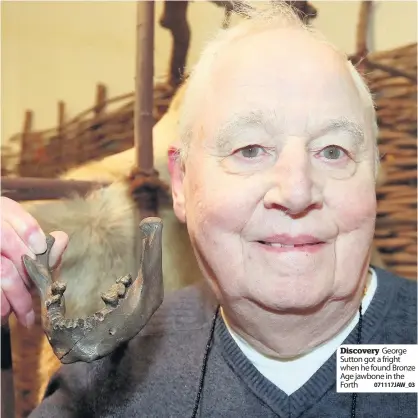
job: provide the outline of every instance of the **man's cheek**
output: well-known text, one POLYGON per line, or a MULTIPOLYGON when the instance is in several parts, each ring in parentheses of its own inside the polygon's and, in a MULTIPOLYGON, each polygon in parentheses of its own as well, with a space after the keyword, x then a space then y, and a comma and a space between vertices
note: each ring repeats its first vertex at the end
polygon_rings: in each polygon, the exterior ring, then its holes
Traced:
POLYGON ((239 223, 239 216, 245 209, 246 196, 244 191, 238 187, 233 187, 225 182, 221 185, 208 181, 203 181, 200 186, 191 188, 187 200, 191 203, 190 208, 196 212, 196 217, 202 222, 208 222, 218 225, 223 225, 232 227, 234 224, 239 223))
POLYGON ((360 227, 365 224, 374 223, 376 215, 376 200, 374 196, 374 190, 370 191, 367 187, 362 187, 344 188, 343 186, 339 193, 325 199, 332 211, 334 219, 337 221, 340 231, 341 232, 349 232, 360 227))
POLYGON ((242 214, 243 210, 242 208, 236 207, 230 203, 228 205, 228 200, 231 196, 220 196, 219 198, 215 198, 200 204, 196 205, 195 210, 196 211, 195 220, 200 225, 198 226, 205 235, 222 234, 226 233, 239 232, 242 225, 246 221, 246 217, 242 214))

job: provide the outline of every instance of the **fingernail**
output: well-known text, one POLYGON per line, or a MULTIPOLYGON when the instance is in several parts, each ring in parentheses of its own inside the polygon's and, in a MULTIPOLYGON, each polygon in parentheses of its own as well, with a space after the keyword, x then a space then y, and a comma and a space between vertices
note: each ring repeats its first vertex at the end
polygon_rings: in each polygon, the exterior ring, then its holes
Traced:
POLYGON ((26 326, 28 328, 30 328, 35 322, 35 314, 33 310, 27 314, 25 318, 26 326))
POLYGON ((39 233, 33 233, 29 236, 28 240, 28 244, 31 250, 36 254, 40 254, 46 251, 47 247, 46 241, 46 237, 43 234, 39 233))

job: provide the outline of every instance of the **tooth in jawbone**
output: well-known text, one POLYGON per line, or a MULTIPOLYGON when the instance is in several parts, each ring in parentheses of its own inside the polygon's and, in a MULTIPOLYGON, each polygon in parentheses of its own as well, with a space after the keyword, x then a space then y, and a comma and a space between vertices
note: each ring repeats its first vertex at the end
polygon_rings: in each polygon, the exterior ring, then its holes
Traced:
POLYGON ((113 307, 117 306, 119 298, 123 298, 125 296, 127 289, 126 290, 126 285, 123 283, 129 283, 129 279, 121 278, 123 279, 118 279, 115 284, 114 284, 109 288, 107 292, 103 293, 102 294, 101 296, 106 305, 110 305, 113 307))
POLYGON ((117 283, 123 283, 124 286, 129 287, 132 283, 133 282, 132 277, 130 274, 127 275, 117 279, 116 282, 117 283))
POLYGON ((110 306, 115 307, 118 305, 119 299, 116 289, 113 289, 113 285, 107 292, 101 294, 101 297, 105 304, 110 306))
POLYGON ((63 282, 59 281, 55 281, 51 286, 51 291, 52 295, 58 295, 62 296, 64 293, 66 289, 66 284, 63 282))
POLYGON ((119 297, 122 298, 125 296, 126 292, 126 288, 124 284, 122 283, 118 283, 114 286, 116 286, 116 290, 119 297))
POLYGON ((99 311, 94 314, 94 318, 100 322, 102 322, 104 320, 105 316, 106 315, 102 312, 99 311))

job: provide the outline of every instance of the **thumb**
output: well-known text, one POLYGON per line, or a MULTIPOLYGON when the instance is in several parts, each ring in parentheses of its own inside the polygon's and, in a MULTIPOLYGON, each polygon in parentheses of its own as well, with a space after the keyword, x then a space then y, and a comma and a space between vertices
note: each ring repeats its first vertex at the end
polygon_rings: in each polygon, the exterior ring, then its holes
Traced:
POLYGON ((69 241, 69 237, 65 232, 59 231, 55 231, 49 234, 55 238, 54 244, 52 247, 49 260, 50 268, 57 268, 61 261, 62 256, 64 252, 67 247, 69 241))

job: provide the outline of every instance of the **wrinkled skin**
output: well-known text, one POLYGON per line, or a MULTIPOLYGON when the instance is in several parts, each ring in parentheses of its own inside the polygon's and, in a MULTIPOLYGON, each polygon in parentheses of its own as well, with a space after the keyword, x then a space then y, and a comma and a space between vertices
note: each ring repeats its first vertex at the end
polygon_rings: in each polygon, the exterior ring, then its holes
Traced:
POLYGON ((264 31, 242 38, 218 56, 209 91, 203 98, 186 162, 173 167, 173 194, 175 211, 180 220, 185 221, 201 267, 222 304, 224 313, 233 329, 261 352, 278 357, 292 357, 306 352, 335 335, 356 313, 367 278, 376 214, 374 148, 369 114, 348 71, 345 59, 328 46, 311 38, 305 33, 284 29, 264 31), (310 235, 323 244, 281 249, 260 242, 276 235, 276 244, 291 236, 310 235))

